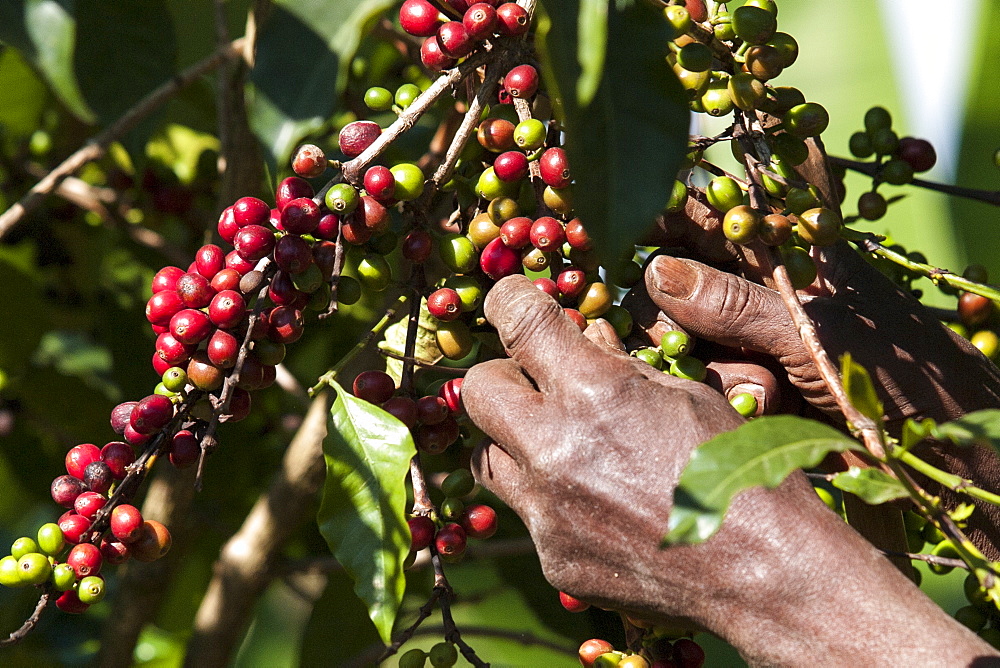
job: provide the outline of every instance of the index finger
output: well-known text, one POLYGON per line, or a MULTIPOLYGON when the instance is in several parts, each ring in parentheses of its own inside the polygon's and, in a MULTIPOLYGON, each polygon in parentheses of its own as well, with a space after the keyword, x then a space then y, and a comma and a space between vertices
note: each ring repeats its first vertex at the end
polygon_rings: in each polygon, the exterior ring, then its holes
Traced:
POLYGON ((593 379, 603 369, 611 373, 623 363, 604 351, 596 344, 586 338, 575 323, 567 317, 556 301, 540 290, 524 275, 513 275, 500 280, 488 293, 484 307, 486 317, 497 330, 501 340, 510 357, 519 363, 543 392, 553 387, 557 380, 585 376, 593 379))

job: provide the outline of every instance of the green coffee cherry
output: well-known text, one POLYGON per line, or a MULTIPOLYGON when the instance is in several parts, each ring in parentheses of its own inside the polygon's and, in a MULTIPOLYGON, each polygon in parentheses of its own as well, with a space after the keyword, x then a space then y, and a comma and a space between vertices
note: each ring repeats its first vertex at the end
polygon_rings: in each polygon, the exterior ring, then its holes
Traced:
POLYGON ((753 394, 747 393, 739 393, 730 398, 730 403, 737 412, 742 416, 746 418, 752 417, 757 414, 758 407, 758 403, 756 398, 753 394))
POLYGON ((964 580, 963 587, 965 596, 971 605, 977 609, 988 613, 997 611, 993 602, 989 597, 987 593, 981 586, 975 574, 970 572, 964 580))
MULTIPOLYGON (((960 558, 960 555, 951 540, 946 539, 939 542, 931 551, 931 555, 947 558, 960 558)), ((934 574, 946 574, 952 571, 953 567, 929 562, 928 567, 934 574)))
POLYGON ((103 579, 97 576, 88 576, 81 579, 78 585, 77 592, 78 596, 83 603, 90 604, 98 603, 104 598, 105 592, 105 584, 103 579))
POLYGON ((706 45, 700 42, 690 42, 682 47, 677 54, 677 63, 685 69, 694 72, 703 72, 711 69, 713 58, 712 50, 706 45))
POLYGON ((987 616, 981 611, 970 605, 958 609, 954 615, 955 619, 974 632, 979 632, 984 628, 988 620, 987 616))
POLYGON ((849 149, 852 155, 862 159, 867 158, 874 154, 874 147, 872 146, 871 139, 866 131, 858 131, 851 135, 849 142, 849 149))
POLYGON ((380 292, 386 289, 391 282, 392 278, 391 268, 384 256, 374 253, 367 253, 357 267, 357 271, 359 279, 365 289, 375 292, 380 292))
POLYGON ((21 537, 14 541, 11 548, 11 554, 15 559, 19 559, 26 554, 39 552, 39 547, 36 541, 29 537, 21 537))
POLYGON ((449 668, 457 662, 458 658, 458 654, 457 650, 453 644, 449 642, 441 642, 434 645, 429 652, 429 658, 432 666, 436 668, 449 668))
POLYGON ((898 135, 889 128, 880 128, 870 134, 871 144, 875 152, 881 155, 890 155, 895 152, 898 147, 899 143, 898 135))
POLYGON ((785 129, 792 134, 799 137, 813 137, 822 134, 829 125, 829 115, 825 108, 817 103, 808 102, 791 108, 786 114, 784 120, 785 129))
POLYGON ((691 17, 686 7, 678 5, 671 5, 664 8, 664 13, 666 18, 672 29, 674 39, 678 36, 686 33, 691 28, 691 17))
POLYGON ((864 126, 869 135, 873 135, 877 130, 884 129, 891 129, 892 121, 890 113, 886 109, 876 106, 869 109, 866 113, 864 119, 864 126))
POLYGON ((454 497, 449 497, 444 500, 441 505, 441 512, 443 519, 456 522, 461 515, 465 507, 462 500, 454 497))
POLYGON ((7 556, 0 559, 0 585, 13 588, 26 587, 28 583, 22 582, 18 566, 18 560, 11 556, 7 556))
POLYGON ((618 305, 613 305, 601 316, 611 324, 619 338, 624 339, 631 333, 634 323, 632 316, 626 309, 618 305))
POLYGON ((914 171, 911 165, 903 159, 891 159, 883 164, 880 174, 882 180, 892 185, 904 185, 911 182, 914 176, 914 171))
POLYGON ((515 127, 513 137, 518 148, 524 151, 532 151, 536 150, 542 146, 545 140, 546 128, 543 122, 537 119, 532 118, 519 122, 515 127))
POLYGON ((714 208, 723 213, 727 212, 734 207, 742 204, 744 194, 738 183, 733 178, 722 176, 711 179, 706 189, 706 196, 710 205, 714 208))
POLYGON ((816 279, 817 271, 815 264, 807 251, 796 245, 789 248, 781 248, 781 255, 792 285, 797 291, 806 288, 816 279))
POLYGON ((935 545, 945 540, 945 535, 932 523, 928 522, 923 528, 922 533, 924 540, 928 543, 935 545))
POLYGON ((416 648, 408 651, 401 655, 399 658, 398 664, 399 668, 423 668, 426 664, 427 654, 421 649, 416 648))
POLYGON ((985 356, 991 360, 996 359, 999 351, 1000 353, 1000 339, 996 333, 991 330, 985 329, 977 332, 971 336, 970 341, 985 356))
POLYGON ((364 96, 364 101, 367 106, 374 111, 384 111, 390 109, 393 104, 393 95, 388 89, 381 87, 371 87, 366 92, 364 96))
POLYGON ((750 44, 765 44, 775 33, 777 26, 775 15, 765 9, 748 4, 735 9, 732 13, 732 20, 733 28, 737 37, 750 44))
POLYGON ((670 365, 669 373, 676 377, 699 382, 703 382, 707 374, 707 370, 703 362, 693 357, 688 356, 673 360, 670 365))
POLYGON ((502 197, 510 197, 516 195, 520 185, 516 182, 506 182, 500 179, 496 174, 493 167, 489 167, 481 173, 476 185, 476 193, 483 199, 491 200, 502 197))
POLYGON ((663 359, 658 349, 652 348, 641 348, 632 352, 633 356, 642 361, 659 370, 663 368, 663 359))
POLYGON ((325 204, 331 211, 341 216, 346 216, 355 210, 360 200, 360 196, 358 190, 348 183, 340 183, 332 185, 325 195, 325 204))
POLYGON ((672 360, 687 356, 693 348, 693 342, 690 336, 685 332, 678 330, 671 330, 662 335, 660 343, 660 349, 664 357, 672 360))
POLYGON ((53 565, 50 580, 53 586, 58 591, 66 591, 73 588, 76 583, 76 575, 71 565, 64 563, 53 565))
POLYGON ((789 34, 782 32, 775 32, 773 36, 767 41, 768 45, 776 49, 782 58, 782 66, 786 68, 790 67, 797 59, 799 48, 795 39, 789 34))
POLYGON ((52 567, 48 557, 38 552, 33 552, 24 555, 19 558, 17 562, 17 567, 22 583, 26 585, 35 585, 42 584, 48 580, 51 574, 52 567))
POLYGON ((358 280, 350 276, 345 275, 341 275, 337 284, 337 303, 348 306, 358 302, 362 295, 362 290, 361 285, 358 280))
POLYGON ((683 211, 688 197, 687 186, 681 181, 675 180, 666 208, 667 212, 673 213, 683 211))
POLYGON ((165 389, 171 392, 176 393, 184 389, 187 383, 187 375, 185 370, 180 367, 170 367, 163 373, 161 381, 165 389))
POLYGON ((465 236, 457 234, 448 234, 441 237, 438 246, 440 258, 447 268, 456 273, 464 274, 472 271, 478 266, 478 257, 473 242, 465 236))
POLYGON ((423 173, 417 165, 410 163, 401 163, 389 169, 395 180, 394 197, 401 201, 411 201, 417 199, 423 193, 424 187, 424 177, 423 173))
POLYGON ((729 96, 733 103, 742 110, 749 111, 756 109, 757 105, 764 99, 766 92, 765 85, 749 73, 740 72, 733 75, 727 82, 729 96))
POLYGON ((719 117, 727 115, 732 111, 734 104, 732 97, 730 96, 727 77, 723 77, 710 82, 702 94, 700 101, 702 109, 704 112, 714 117, 719 117))
POLYGON ((467 469, 459 468, 448 475, 442 483, 441 488, 444 493, 447 497, 452 497, 459 498, 467 496, 472 492, 475 486, 475 480, 471 472, 467 469))
POLYGON ((822 500, 827 507, 836 512, 839 512, 839 505, 835 497, 826 489, 822 487, 814 487, 814 490, 819 498, 822 500))
POLYGON ((37 544, 39 549, 45 554, 51 556, 55 556, 59 554, 65 546, 65 539, 62 531, 56 523, 46 523, 40 527, 37 533, 37 544))
POLYGON ((802 189, 795 187, 790 187, 786 195, 785 204, 787 209, 795 214, 800 214, 810 209, 818 207, 821 205, 816 193, 813 192, 813 185, 807 189, 802 189))
POLYGON ((394 98, 395 104, 402 109, 406 109, 421 93, 419 87, 414 84, 408 83, 400 86, 396 91, 394 98))
POLYGON ((466 323, 461 320, 456 320, 449 322, 437 322, 436 340, 438 347, 443 355, 450 360, 461 360, 473 352, 475 340, 466 323))

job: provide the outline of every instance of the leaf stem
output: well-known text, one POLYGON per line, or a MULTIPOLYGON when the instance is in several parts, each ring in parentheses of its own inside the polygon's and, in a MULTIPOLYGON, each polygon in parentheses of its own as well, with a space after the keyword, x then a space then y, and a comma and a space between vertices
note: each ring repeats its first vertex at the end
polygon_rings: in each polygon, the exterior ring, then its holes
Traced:
POLYGON ((996 505, 1000 505, 1000 496, 975 486, 972 480, 966 479, 938 468, 919 458, 911 452, 900 450, 893 452, 893 456, 923 475, 956 492, 963 493, 980 500, 996 505))

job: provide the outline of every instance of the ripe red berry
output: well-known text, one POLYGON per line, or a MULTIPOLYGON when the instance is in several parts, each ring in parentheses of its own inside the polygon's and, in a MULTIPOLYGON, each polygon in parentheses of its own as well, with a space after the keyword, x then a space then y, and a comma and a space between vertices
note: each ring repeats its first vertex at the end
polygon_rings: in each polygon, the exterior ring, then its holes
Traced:
POLYGON ((438 424, 445 420, 449 415, 448 406, 444 399, 436 395, 420 397, 416 403, 418 421, 425 425, 433 425, 438 424))
POLYGON ((395 391, 395 384, 393 380, 387 373, 376 370, 370 370, 361 373, 355 378, 352 389, 356 397, 374 404, 381 404, 390 399, 395 391))
POLYGON ((100 547, 101 552, 104 562, 113 565, 119 565, 125 562, 131 557, 131 553, 127 545, 119 541, 111 540, 107 537, 102 540, 100 547))
POLYGON ((198 389, 210 392, 221 387, 225 377, 225 372, 219 367, 211 363, 206 351, 200 350, 193 355, 186 368, 188 381, 198 389))
POLYGON ((546 216, 534 220, 529 233, 531 244, 543 252, 549 252, 557 250, 561 248, 566 239, 564 229, 562 223, 554 218, 546 216))
POLYGON ((437 36, 441 49, 446 55, 457 59, 465 56, 472 50, 475 44, 462 22, 456 21, 447 21, 438 28, 437 36))
POLYGON ((366 227, 373 231, 373 235, 380 235, 387 231, 391 223, 391 219, 385 206, 373 197, 366 195, 360 198, 360 204, 353 215, 362 217, 366 227))
POLYGON ((508 72, 503 82, 504 88, 512 98, 529 98, 533 96, 537 90, 539 79, 538 71, 531 65, 524 64, 515 67, 508 72))
POLYGON ((362 245, 368 242, 373 235, 373 231, 365 225, 365 218, 353 214, 341 222, 341 229, 344 240, 353 245, 362 245))
POLYGON ((335 240, 339 233, 341 218, 336 214, 328 213, 321 216, 313 235, 319 238, 329 240, 335 240))
POLYGON ((505 182, 511 182, 523 179, 528 174, 528 161, 526 156, 520 151, 508 151, 498 155, 493 164, 495 174, 501 180, 505 182))
POLYGON ((197 462, 201 454, 200 444, 198 440, 191 431, 185 430, 181 430, 176 433, 172 439, 169 454, 169 459, 174 466, 179 469, 187 468, 197 462))
POLYGON ((67 453, 65 457, 65 464, 67 472, 72 476, 82 480, 87 466, 92 462, 101 460, 101 450, 96 445, 89 443, 84 443, 71 448, 67 453))
POLYGON ((195 264, 198 273, 210 281, 215 275, 225 267, 225 254, 219 246, 212 244, 208 244, 201 247, 195 254, 195 264))
POLYGON ((499 153, 515 148, 514 133, 515 125, 509 120, 502 118, 487 118, 481 122, 477 130, 477 139, 481 146, 492 152, 499 153))
POLYGON ((270 207, 263 201, 254 197, 242 197, 233 204, 233 214, 236 224, 241 228, 250 225, 258 225, 262 226, 267 224, 270 214, 270 207))
POLYGON ((592 246, 591 241, 579 218, 574 218, 566 224, 565 228, 566 240, 572 248, 580 250, 590 250, 592 246))
POLYGON ((570 595, 560 591, 559 594, 559 598, 560 602, 565 609, 570 612, 575 613, 583 612, 589 608, 590 604, 580 600, 570 595))
POLYGON ((421 61, 426 67, 434 71, 441 71, 452 68, 456 65, 456 60, 447 55, 442 48, 437 37, 428 37, 423 42, 420 49, 421 61))
POLYGON ((420 425, 414 434, 416 445, 418 449, 429 454, 441 454, 460 437, 460 428, 455 418, 449 415, 442 421, 436 424, 426 425, 420 425))
POLYGON ((414 229, 407 234, 404 238, 401 247, 401 252, 404 258, 411 262, 420 264, 426 261, 430 256, 433 250, 433 241, 430 235, 427 231, 420 229, 414 229))
POLYGON ((993 310, 993 303, 987 298, 977 294, 969 292, 963 292, 959 298, 957 310, 961 321, 968 326, 975 327, 986 321, 990 316, 993 310))
POLYGON ((429 546, 434 537, 435 531, 435 526, 432 520, 425 516, 416 516, 408 519, 408 524, 411 534, 411 551, 418 551, 429 546))
POLYGON ((339 134, 338 141, 341 152, 350 159, 356 157, 366 150, 381 134, 381 127, 375 122, 364 120, 360 120, 349 123, 342 128, 339 134))
MULTIPOLYGON (((209 306, 208 316, 214 325, 223 329, 231 329, 237 326, 246 313, 246 302, 241 294, 233 290, 224 290, 214 296, 209 306)), ((285 237, 289 238, 299 238, 297 237, 285 237)))
POLYGON ((63 592, 56 600, 56 607, 63 612, 71 614, 80 614, 86 611, 90 606, 80 600, 77 594, 72 588, 63 592))
POLYGON ((252 261, 242 258, 235 249, 226 255, 226 264, 227 268, 233 269, 242 277, 254 269, 256 260, 252 261))
POLYGON ((241 276, 235 269, 227 267, 219 271, 215 275, 211 280, 210 284, 212 288, 216 293, 228 290, 237 290, 241 276))
POLYGON ((399 17, 401 27, 409 34, 420 37, 429 37, 435 35, 438 27, 442 21, 440 13, 436 7, 427 0, 405 0, 400 9, 399 17))
POLYGON ((503 277, 517 273, 522 269, 520 253, 504 244, 502 238, 497 238, 490 242, 483 250, 480 256, 480 267, 487 276, 494 280, 499 280, 503 277))
POLYGON ((308 234, 314 231, 319 224, 320 214, 319 206, 310 198, 303 197, 293 200, 287 203, 285 207, 281 210, 280 219, 283 229, 292 234, 308 234))
POLYGON ((83 536, 90 528, 91 524, 91 520, 75 513, 74 511, 69 511, 62 516, 58 521, 58 525, 63 534, 65 539, 70 543, 75 544, 79 542, 83 536))
POLYGON ((156 356, 165 363, 167 367, 180 365, 187 361, 196 349, 196 345, 186 344, 179 341, 169 331, 158 336, 155 344, 156 356))
POLYGON ((165 555, 171 547, 172 539, 170 532, 162 523, 152 520, 148 520, 143 523, 138 536, 134 542, 129 545, 134 557, 139 561, 148 562, 154 561, 165 555))
POLYGON ((392 199, 395 187, 395 179, 390 171, 387 167, 380 165, 376 165, 369 168, 365 173, 363 182, 366 192, 371 196, 379 200, 388 200, 392 199))
POLYGON ((141 434, 149 434, 165 426, 173 416, 174 407, 172 402, 166 397, 159 395, 149 395, 138 402, 134 408, 130 417, 130 426, 137 432, 141 434))
POLYGON ((696 642, 687 638, 681 638, 674 642, 673 654, 674 652, 674 661, 679 668, 701 668, 705 661, 705 652, 696 642))
POLYGON ((556 280, 556 285, 559 291, 565 296, 569 298, 577 298, 582 292, 587 283, 585 271, 573 266, 569 266, 558 274, 556 280))
POLYGON ((587 320, 579 310, 571 308, 564 308, 563 311, 583 332, 587 327, 587 320))
POLYGON ((79 543, 72 548, 66 558, 66 563, 72 567, 78 579, 99 573, 103 562, 103 558, 99 548, 95 545, 91 543, 79 543))
POLYGON ((467 539, 466 534, 463 528, 457 524, 453 523, 445 524, 437 533, 434 542, 437 552, 443 556, 448 557, 457 557, 461 555, 465 552, 467 545, 467 539))
POLYGON ((240 342, 230 333, 221 329, 215 331, 209 339, 206 349, 208 357, 212 364, 222 369, 227 369, 235 366, 240 350, 240 342))
POLYGON ((295 342, 301 337, 304 330, 304 321, 301 310, 286 306, 278 306, 271 311, 268 320, 267 337, 274 342, 286 344, 295 342))
POLYGON ((461 389, 464 379, 462 378, 454 378, 446 381, 440 388, 438 394, 446 403, 451 414, 460 414, 465 410, 461 400, 461 389))
POLYGON ((539 160, 539 166, 541 178, 547 185, 557 189, 566 188, 571 182, 571 178, 567 156, 562 148, 555 147, 546 149, 539 160))
POLYGON ((461 300, 457 291, 450 288, 440 288, 431 294, 427 299, 427 307, 430 314, 442 321, 449 321, 457 319, 461 314, 461 300))
MULTIPOLYGON (((276 191, 276 201, 277 209, 282 210, 290 201, 300 198, 312 198, 316 192, 308 181, 296 176, 290 176, 281 181, 276 191)), ((270 220, 270 211, 268 217, 264 222, 254 224, 266 225, 266 221, 270 220)))
MULTIPOLYGON (((273 233, 266 227, 255 225, 250 225, 240 229, 235 238, 234 243, 235 251, 245 262, 250 264, 248 271, 252 269, 254 263, 271 253, 275 245, 275 238, 273 233)), ((239 271, 241 267, 234 267, 239 271)), ((246 272, 241 271, 244 275, 246 272)))
POLYGON ((471 39, 476 40, 482 40, 491 36, 496 28, 498 20, 495 8, 489 4, 484 2, 480 2, 470 6, 463 16, 463 24, 471 39))
POLYGON ((223 210, 220 216, 217 226, 218 233, 222 239, 228 243, 232 243, 233 240, 240 227, 236 221, 232 205, 223 210))
POLYGON ((292 169, 298 176, 306 178, 313 178, 321 176, 328 166, 328 162, 324 152, 317 146, 310 144, 299 146, 292 160, 292 169))
POLYGON ((526 10, 515 2, 508 2, 502 4, 497 7, 498 28, 501 35, 505 37, 515 37, 526 33, 529 27, 529 17, 526 10))
POLYGON ((187 272, 178 279, 175 289, 185 307, 190 308, 198 309, 206 307, 215 293, 211 286, 210 280, 196 272, 187 272))
POLYGON ((63 475, 54 479, 51 485, 50 491, 53 499, 57 504, 65 508, 73 508, 76 498, 86 489, 81 479, 75 477, 70 475, 63 475))
POLYGON ((612 652, 614 648, 612 644, 602 639, 590 639, 581 644, 578 650, 579 661, 584 668, 591 668, 597 657, 608 652, 612 652))
POLYGON ((922 172, 930 170, 936 163, 936 152, 932 144, 926 140, 907 136, 900 139, 896 154, 905 161, 913 168, 914 172, 922 172))
POLYGON ((163 290, 175 290, 177 279, 185 273, 184 270, 174 266, 168 266, 161 269, 155 274, 151 284, 153 294, 163 290))
POLYGON ((80 515, 92 520, 100 509, 107 503, 107 498, 101 494, 93 491, 84 491, 75 500, 73 506, 74 510, 80 515))
POLYGON ((530 218, 519 216, 508 220, 503 223, 500 228, 500 238, 505 245, 513 249, 520 249, 525 247, 531 242, 530 233, 533 222, 530 218))
POLYGON ((146 317, 149 322, 154 325, 165 326, 169 325, 170 319, 185 306, 181 298, 178 294, 176 290, 164 290, 154 294, 147 302, 145 310, 146 317))
POLYGON ((124 543, 128 543, 132 542, 138 538, 144 521, 140 511, 134 506, 127 504, 121 504, 112 510, 110 522, 110 527, 113 534, 118 540, 124 543))
POLYGON ((127 473, 127 469, 135 460, 135 454, 131 446, 126 443, 119 441, 113 441, 106 444, 101 451, 101 460, 106 463, 111 471, 113 477, 118 480, 124 479, 127 473))
POLYGON ((137 431, 130 424, 126 426, 123 435, 124 440, 131 445, 138 447, 148 442, 153 437, 153 433, 143 434, 137 431))
POLYGON ((466 507, 462 514, 460 521, 463 528, 469 537, 477 539, 487 539, 494 535, 497 529, 498 521, 496 513, 491 507, 481 504, 475 504, 466 507))
POLYGON ((170 334, 182 344, 195 345, 208 338, 215 328, 208 315, 200 310, 188 308, 182 310, 173 316, 170 321, 170 334))

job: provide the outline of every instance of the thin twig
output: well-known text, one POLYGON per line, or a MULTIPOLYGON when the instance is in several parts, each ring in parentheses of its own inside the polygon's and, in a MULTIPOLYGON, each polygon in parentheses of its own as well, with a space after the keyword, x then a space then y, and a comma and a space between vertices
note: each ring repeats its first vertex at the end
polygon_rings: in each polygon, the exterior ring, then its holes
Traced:
MULTIPOLYGON (((1000 191, 978 189, 935 182, 914 178, 907 184, 918 187, 954 196, 983 202, 1000 207, 1000 191)), ((875 163, 862 162, 833 156, 828 156, 830 164, 840 166, 873 177, 877 177, 882 165, 875 163)))
POLYGON ((245 38, 239 38, 219 49, 210 56, 185 70, 146 96, 110 126, 71 155, 29 190, 27 194, 0 216, 0 239, 21 219, 40 205, 47 195, 52 192, 65 177, 76 172, 84 165, 103 156, 110 145, 133 128, 142 120, 188 85, 223 63, 241 54, 245 38))
POLYGON ((391 656, 397 653, 404 643, 410 640, 417 631, 419 626, 431 615, 436 604, 443 592, 438 589, 434 589, 431 595, 424 605, 419 609, 417 619, 408 627, 398 634, 391 644, 385 647, 381 654, 376 661, 376 665, 380 665, 384 661, 391 656))
POLYGON ((51 598, 51 591, 45 590, 41 595, 32 614, 27 618, 20 628, 10 634, 7 638, 0 640, 0 647, 9 646, 21 641, 25 637, 34 629, 51 598))
POLYGON ((380 349, 378 354, 397 360, 410 363, 422 367, 433 368, 444 373, 449 373, 457 375, 461 375, 469 371, 469 368, 463 367, 448 367, 440 366, 434 362, 427 362, 415 357, 409 357, 384 349, 380 349))
POLYGON ((924 554, 908 552, 899 552, 888 550, 880 550, 886 557, 901 557, 909 559, 952 568, 960 568, 968 570, 969 567, 962 559, 942 557, 930 554, 924 554))

